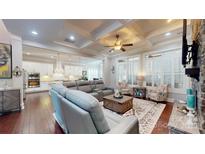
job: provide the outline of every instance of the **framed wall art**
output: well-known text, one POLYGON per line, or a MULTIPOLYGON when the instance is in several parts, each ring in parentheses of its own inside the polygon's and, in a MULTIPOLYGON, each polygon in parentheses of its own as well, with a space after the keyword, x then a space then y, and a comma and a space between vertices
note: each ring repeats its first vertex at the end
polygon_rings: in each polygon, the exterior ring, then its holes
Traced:
POLYGON ((0 43, 0 79, 8 79, 12 78, 12 46, 8 44, 0 43))

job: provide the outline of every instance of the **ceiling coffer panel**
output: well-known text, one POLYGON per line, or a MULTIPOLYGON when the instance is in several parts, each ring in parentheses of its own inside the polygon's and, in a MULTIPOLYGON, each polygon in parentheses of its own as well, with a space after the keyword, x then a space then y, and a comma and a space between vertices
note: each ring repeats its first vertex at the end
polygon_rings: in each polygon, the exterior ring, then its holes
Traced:
MULTIPOLYGON (((106 51, 108 55, 110 49, 103 46, 110 46, 114 44, 122 44, 133 43, 133 46, 129 46, 125 48, 128 53, 131 49, 136 49, 136 51, 143 49, 149 49, 151 50, 154 46, 164 42, 168 42, 173 39, 179 38, 181 36, 176 34, 179 33, 182 27, 182 21, 172 19, 171 22, 166 22, 169 20, 163 19, 142 19, 138 20, 132 19, 133 20, 125 19, 69 19, 63 20, 59 19, 43 19, 37 20, 33 19, 18 20, 3 20, 4 23, 9 32, 22 37, 24 45, 29 45, 28 42, 34 42, 29 44, 36 47, 44 47, 48 49, 52 49, 58 52, 66 52, 70 54, 82 56, 95 56, 104 55, 106 51), (31 32, 33 30, 39 33, 35 37, 31 32), (116 43, 116 34, 120 35, 119 36, 119 42, 116 43), (169 36, 163 35, 168 32, 173 33, 169 36), (72 35, 74 38, 72 41, 70 38, 72 35)), ((117 51, 109 55, 116 55, 120 53, 117 51)))

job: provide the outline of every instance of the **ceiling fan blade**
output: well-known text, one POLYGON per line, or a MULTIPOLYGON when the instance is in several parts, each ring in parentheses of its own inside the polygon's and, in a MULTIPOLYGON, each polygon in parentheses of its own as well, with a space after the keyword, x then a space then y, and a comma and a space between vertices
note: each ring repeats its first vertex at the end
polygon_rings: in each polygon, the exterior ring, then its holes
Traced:
POLYGON ((126 51, 125 48, 121 47, 120 51, 121 49, 124 53, 126 51))
POLYGON ((103 46, 106 47, 114 47, 114 45, 110 46, 103 46))
POLYGON ((129 44, 122 44, 122 46, 133 46, 133 44, 131 43, 127 43, 129 44))

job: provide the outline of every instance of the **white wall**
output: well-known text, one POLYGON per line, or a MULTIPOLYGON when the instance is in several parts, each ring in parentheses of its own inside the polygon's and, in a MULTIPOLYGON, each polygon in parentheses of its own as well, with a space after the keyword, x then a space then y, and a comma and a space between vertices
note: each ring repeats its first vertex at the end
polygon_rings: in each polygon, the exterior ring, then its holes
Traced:
POLYGON ((105 85, 109 87, 110 86, 111 87, 112 86, 113 88, 112 81, 113 74, 111 70, 112 70, 113 62, 112 64, 112 59, 108 57, 104 57, 103 62, 103 78, 105 85))
MULTIPOLYGON (((21 38, 13 35, 9 33, 4 25, 3 21, 1 19, 0 22, 0 42, 2 43, 11 44, 12 46, 12 66, 13 70, 17 65, 21 70, 22 68, 22 42, 21 38)), ((4 86, 6 82, 9 87, 18 88, 21 90, 21 106, 22 110, 24 108, 23 97, 23 77, 14 77, 13 75, 12 79, 0 79, 0 87, 4 87, 4 86)))

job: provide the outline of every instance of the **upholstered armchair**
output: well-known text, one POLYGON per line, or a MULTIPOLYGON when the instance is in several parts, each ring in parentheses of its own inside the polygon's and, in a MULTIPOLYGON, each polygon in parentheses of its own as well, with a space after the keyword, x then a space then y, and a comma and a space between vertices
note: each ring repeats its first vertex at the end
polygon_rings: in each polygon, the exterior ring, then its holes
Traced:
POLYGON ((125 82, 118 82, 117 88, 118 88, 120 92, 124 95, 131 95, 132 91, 131 93, 131 88, 129 88, 128 84, 125 82))
POLYGON ((151 87, 147 88, 147 98, 158 102, 162 102, 167 100, 168 94, 168 85, 164 84, 165 85, 161 85, 155 88, 151 87))

